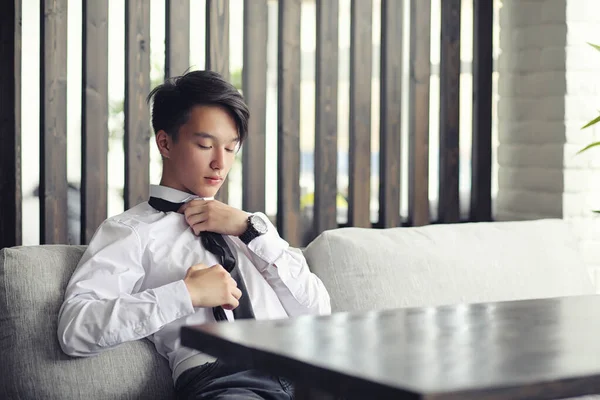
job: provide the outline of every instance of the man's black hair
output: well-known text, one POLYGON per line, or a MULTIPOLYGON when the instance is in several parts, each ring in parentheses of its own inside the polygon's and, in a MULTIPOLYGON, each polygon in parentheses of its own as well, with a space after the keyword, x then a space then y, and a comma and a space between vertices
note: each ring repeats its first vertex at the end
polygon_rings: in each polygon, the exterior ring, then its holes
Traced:
POLYGON ((234 119, 238 129, 239 143, 243 142, 247 135, 249 114, 248 108, 242 96, 236 88, 219 74, 213 71, 203 70, 189 72, 181 76, 170 78, 150 92, 147 98, 148 103, 152 99, 152 125, 155 133, 164 130, 176 141, 180 127, 188 121, 191 109, 196 105, 215 106, 223 107, 234 119))

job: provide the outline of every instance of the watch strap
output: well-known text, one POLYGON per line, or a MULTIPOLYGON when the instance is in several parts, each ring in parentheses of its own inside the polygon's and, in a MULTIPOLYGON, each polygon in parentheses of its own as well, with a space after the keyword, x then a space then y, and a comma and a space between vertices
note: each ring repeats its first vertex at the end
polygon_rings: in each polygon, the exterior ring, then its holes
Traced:
POLYGON ((247 228, 239 237, 241 241, 247 245, 255 238, 259 236, 260 236, 260 234, 254 227, 251 221, 252 215, 250 215, 247 220, 247 228))

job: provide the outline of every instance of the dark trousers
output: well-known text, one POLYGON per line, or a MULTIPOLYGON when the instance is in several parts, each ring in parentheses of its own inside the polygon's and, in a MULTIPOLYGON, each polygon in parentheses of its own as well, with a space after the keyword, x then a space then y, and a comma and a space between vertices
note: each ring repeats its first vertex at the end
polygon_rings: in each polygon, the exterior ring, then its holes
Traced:
POLYGON ((185 371, 178 378, 175 385, 177 399, 254 399, 277 400, 288 400, 293 399, 293 387, 287 380, 255 370, 246 370, 230 365, 225 364, 217 360, 217 361, 192 368, 185 371))

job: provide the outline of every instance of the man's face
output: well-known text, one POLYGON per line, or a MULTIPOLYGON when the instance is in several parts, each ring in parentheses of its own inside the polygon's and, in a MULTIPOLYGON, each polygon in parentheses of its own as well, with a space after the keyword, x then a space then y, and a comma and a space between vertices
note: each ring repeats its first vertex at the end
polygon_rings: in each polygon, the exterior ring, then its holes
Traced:
MULTIPOLYGON (((225 109, 215 106, 195 106, 191 110, 187 123, 181 126, 177 140, 173 141, 170 136, 166 139, 169 143, 168 153, 164 163, 162 184, 168 186, 203 197, 211 197, 215 195, 221 186, 234 162, 238 145, 239 137, 235 121, 225 109)), ((165 156, 161 148, 161 153, 165 156)))

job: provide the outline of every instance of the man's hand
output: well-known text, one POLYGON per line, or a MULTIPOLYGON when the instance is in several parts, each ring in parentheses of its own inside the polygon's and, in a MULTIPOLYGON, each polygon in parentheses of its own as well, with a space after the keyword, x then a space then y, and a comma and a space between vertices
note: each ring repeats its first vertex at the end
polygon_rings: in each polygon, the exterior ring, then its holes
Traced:
POLYGON ((193 307, 210 307, 223 306, 224 309, 233 310, 239 305, 238 301, 242 295, 241 291, 237 288, 237 284, 227 271, 219 264, 209 267, 203 264, 196 264, 188 269, 184 281, 191 298, 193 307))
POLYGON ((195 199, 184 204, 178 211, 184 214, 187 222, 197 236, 203 231, 208 231, 226 235, 239 236, 247 229, 247 224, 248 214, 243 211, 230 206, 216 200, 211 200, 195 199))

